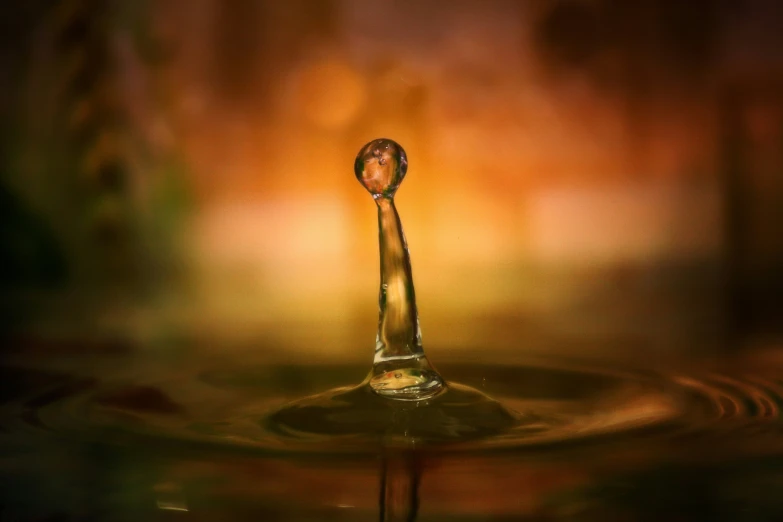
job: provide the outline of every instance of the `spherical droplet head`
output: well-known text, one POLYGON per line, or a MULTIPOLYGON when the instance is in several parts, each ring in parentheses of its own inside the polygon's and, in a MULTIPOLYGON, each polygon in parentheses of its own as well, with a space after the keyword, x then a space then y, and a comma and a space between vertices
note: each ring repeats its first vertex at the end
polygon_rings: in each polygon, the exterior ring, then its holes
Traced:
POLYGON ((359 151, 355 163, 355 174, 360 183, 376 198, 393 196, 403 179, 407 171, 407 157, 403 148, 394 141, 387 139, 377 139, 368 143, 359 151))

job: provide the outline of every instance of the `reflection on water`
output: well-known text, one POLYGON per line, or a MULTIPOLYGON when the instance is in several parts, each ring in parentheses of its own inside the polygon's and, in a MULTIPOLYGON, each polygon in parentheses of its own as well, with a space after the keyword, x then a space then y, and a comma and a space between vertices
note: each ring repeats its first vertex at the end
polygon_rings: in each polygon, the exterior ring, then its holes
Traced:
POLYGON ((380 497, 379 511, 382 522, 409 521, 416 520, 419 507, 419 483, 421 476, 421 470, 418 456, 412 452, 400 452, 398 453, 389 453, 384 456, 381 468, 380 497))
POLYGON ((356 381, 366 368, 362 365, 322 366, 268 366, 234 363, 142 364, 133 372, 77 372, 32 370, 42 362, 18 360, 0 370, 3 383, 0 437, 4 449, 0 473, 0 504, 10 520, 45 520, 56 515, 65 520, 167 520, 176 514, 198 520, 369 520, 384 514, 383 520, 780 520, 783 504, 777 497, 781 467, 781 373, 775 364, 727 364, 731 372, 681 366, 666 371, 541 361, 515 365, 442 364, 443 374, 483 391, 520 415, 517 425, 473 440, 437 441, 416 430, 344 437, 338 445, 331 438, 270 430, 270 414, 288 400, 356 381))

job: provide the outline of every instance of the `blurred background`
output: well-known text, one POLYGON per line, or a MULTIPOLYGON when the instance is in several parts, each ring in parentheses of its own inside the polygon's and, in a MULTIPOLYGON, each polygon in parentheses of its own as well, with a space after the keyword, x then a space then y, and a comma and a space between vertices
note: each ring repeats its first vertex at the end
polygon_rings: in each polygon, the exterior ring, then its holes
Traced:
POLYGON ((378 252, 375 207, 351 171, 360 146, 379 136, 396 140, 407 150, 410 168, 396 199, 410 247, 425 345, 433 357, 511 358, 536 352, 659 358, 732 352, 750 346, 774 347, 783 329, 783 70, 782 4, 773 0, 541 0, 519 1, 323 0, 163 0, 29 0, 0 6, 0 277, 2 350, 9 353, 158 352, 249 350, 268 358, 370 359, 377 319, 378 252))

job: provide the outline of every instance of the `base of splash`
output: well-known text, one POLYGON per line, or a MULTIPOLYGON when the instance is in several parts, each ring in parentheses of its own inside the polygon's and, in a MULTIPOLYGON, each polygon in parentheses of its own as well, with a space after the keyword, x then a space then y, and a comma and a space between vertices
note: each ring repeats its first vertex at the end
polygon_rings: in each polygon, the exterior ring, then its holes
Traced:
POLYGON ((431 398, 417 401, 396 400, 376 395, 369 382, 357 386, 336 389, 291 403, 270 414, 266 420, 267 428, 271 431, 298 438, 305 438, 309 436, 326 437, 357 437, 363 439, 377 439, 387 445, 392 444, 397 440, 407 445, 432 442, 460 442, 496 436, 505 432, 524 422, 524 417, 475 389, 457 384, 449 384, 437 395, 431 398))
POLYGON ((777 420, 777 397, 750 387, 747 395, 726 391, 711 381, 674 379, 663 375, 551 365, 514 366, 472 365, 446 365, 445 372, 458 380, 483 386, 496 400, 477 389, 451 382, 436 396, 418 401, 389 399, 374 392, 368 379, 358 386, 333 388, 360 372, 362 367, 346 366, 258 366, 217 369, 155 383, 109 384, 63 389, 63 394, 26 405, 18 421, 29 429, 45 428, 47 432, 68 433, 87 440, 123 440, 123 444, 166 445, 223 448, 233 451, 246 450, 268 454, 370 455, 389 447, 468 452, 519 451, 564 445, 571 447, 611 439, 640 441, 646 433, 653 438, 708 431, 720 420, 720 424, 752 422, 754 414, 777 420), (317 388, 331 390, 307 397, 308 389, 317 388))

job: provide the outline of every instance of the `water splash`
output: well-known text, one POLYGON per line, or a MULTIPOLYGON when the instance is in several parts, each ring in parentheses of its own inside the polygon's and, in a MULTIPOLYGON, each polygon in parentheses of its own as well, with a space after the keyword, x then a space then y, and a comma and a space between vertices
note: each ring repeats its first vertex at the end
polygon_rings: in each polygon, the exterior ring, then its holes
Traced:
POLYGON ((466 441, 498 434, 529 421, 473 388, 447 383, 429 362, 423 350, 409 254, 400 219, 392 199, 408 171, 407 155, 400 145, 389 139, 377 139, 368 143, 359 152, 353 167, 356 177, 372 196, 377 206, 378 213, 381 278, 379 297, 379 322, 372 370, 363 383, 354 387, 340 388, 296 401, 277 410, 267 417, 266 426, 271 432, 294 439, 311 436, 323 444, 325 436, 331 443, 346 438, 371 440, 384 445, 407 444, 411 441, 466 441))
POLYGON ((435 396, 445 390, 445 382, 429 362, 423 350, 409 253, 400 218, 395 206, 393 197, 407 172, 407 157, 402 147, 394 141, 386 139, 376 139, 364 146, 357 155, 354 167, 356 177, 374 198, 378 209, 379 244, 381 272, 381 281, 379 295, 379 321, 373 368, 369 385, 374 392, 389 398, 408 400, 419 400, 435 396))

